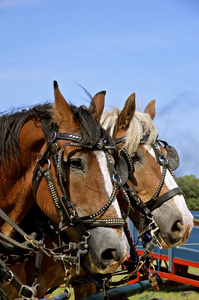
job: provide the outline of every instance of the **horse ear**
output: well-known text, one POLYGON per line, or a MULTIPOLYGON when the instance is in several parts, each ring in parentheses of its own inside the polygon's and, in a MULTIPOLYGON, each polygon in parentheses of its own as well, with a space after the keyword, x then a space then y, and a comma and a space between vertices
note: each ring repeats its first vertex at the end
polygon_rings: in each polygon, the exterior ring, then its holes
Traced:
POLYGON ((155 116, 155 100, 152 100, 146 107, 144 111, 144 113, 148 113, 153 121, 154 118, 155 116))
POLYGON ((67 122, 74 121, 74 114, 73 114, 69 105, 61 93, 59 89, 58 85, 56 81, 54 81, 54 94, 55 98, 53 108, 53 114, 54 120, 58 125, 63 122, 67 122))
POLYGON ((105 97, 106 91, 102 91, 98 93, 93 97, 93 98, 90 105, 89 110, 96 120, 100 121, 101 116, 103 112, 105 100, 105 97))
POLYGON ((135 92, 128 97, 128 98, 125 103, 125 105, 120 114, 118 118, 118 125, 123 128, 127 128, 128 127, 130 122, 132 119, 135 112, 135 92))

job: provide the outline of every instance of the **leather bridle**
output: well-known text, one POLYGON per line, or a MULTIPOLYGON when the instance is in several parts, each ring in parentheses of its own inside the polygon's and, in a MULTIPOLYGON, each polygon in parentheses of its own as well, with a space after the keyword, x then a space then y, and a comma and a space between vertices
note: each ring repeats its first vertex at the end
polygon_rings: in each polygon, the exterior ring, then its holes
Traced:
MULTIPOLYGON (((154 150, 157 162, 162 166, 162 175, 157 189, 151 199, 144 203, 142 201, 134 189, 133 190, 131 186, 131 193, 136 201, 138 210, 141 209, 142 211, 144 207, 148 208, 151 212, 162 205, 165 202, 169 200, 174 197, 174 196, 183 194, 182 190, 178 187, 174 188, 160 196, 159 195, 164 183, 167 169, 171 172, 170 166, 169 163, 169 159, 163 155, 159 148, 160 142, 167 143, 160 140, 156 139, 156 141, 152 146, 154 150)), ((134 165, 133 159, 124 147, 120 150, 124 152, 124 148, 125 150, 126 160, 128 165, 131 164, 131 170, 133 170, 128 173, 131 174, 134 172, 134 167, 132 167, 133 164, 134 165)), ((140 141, 141 145, 145 144, 149 137, 148 133, 147 135, 143 135, 140 141)), ((121 137, 123 138, 116 139, 115 142, 116 145, 125 143, 126 137, 121 137)))
MULTIPOLYGON (((54 132, 54 137, 51 149, 48 146, 44 153, 39 156, 33 174, 33 193, 35 197, 42 178, 45 178, 52 198, 61 222, 62 226, 61 230, 63 230, 63 226, 64 222, 66 227, 80 223, 86 225, 86 227, 106 226, 113 227, 124 226, 124 222, 123 218, 101 218, 105 213, 114 200, 118 189, 122 190, 128 203, 129 201, 128 197, 123 189, 120 176, 117 172, 110 157, 109 151, 116 151, 115 147, 107 144, 107 140, 101 138, 94 146, 81 144, 81 136, 79 135, 66 133, 54 132), (113 189, 110 197, 105 205, 98 211, 90 215, 82 217, 79 217, 77 212, 71 200, 68 189, 63 185, 63 175, 61 169, 63 166, 63 157, 62 159, 64 148, 68 146, 79 147, 84 150, 96 151, 102 151, 105 153, 107 160, 109 169, 112 173, 113 189), (53 165, 54 166, 58 184, 61 190, 62 194, 60 197, 57 190, 51 173, 50 162, 50 156, 52 157, 53 165), (65 140, 69 141, 63 145, 62 149, 58 149, 57 140, 65 140), (47 164, 46 168, 42 167, 47 164)), ((69 153, 69 157, 75 153, 69 153)))

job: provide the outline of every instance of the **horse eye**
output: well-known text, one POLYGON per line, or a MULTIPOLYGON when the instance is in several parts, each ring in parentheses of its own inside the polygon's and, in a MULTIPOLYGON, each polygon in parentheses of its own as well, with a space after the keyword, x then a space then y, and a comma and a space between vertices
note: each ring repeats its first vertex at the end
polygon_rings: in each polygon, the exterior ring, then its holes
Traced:
POLYGON ((134 163, 138 162, 140 159, 137 153, 135 152, 133 156, 131 157, 134 163))
POLYGON ((79 159, 72 159, 74 160, 70 160, 70 167, 77 169, 82 169, 81 160, 79 159))

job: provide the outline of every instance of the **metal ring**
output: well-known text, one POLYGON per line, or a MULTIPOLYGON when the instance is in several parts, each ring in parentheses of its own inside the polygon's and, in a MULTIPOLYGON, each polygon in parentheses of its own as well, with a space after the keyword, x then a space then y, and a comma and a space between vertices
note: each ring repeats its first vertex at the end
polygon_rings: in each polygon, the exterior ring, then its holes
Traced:
POLYGON ((168 165, 169 163, 168 159, 164 156, 160 156, 159 159, 159 160, 162 166, 164 164, 168 165))
POLYGON ((50 137, 48 140, 49 143, 52 143, 56 140, 57 136, 57 132, 55 131, 53 131, 53 135, 51 139, 50 137))
POLYGON ((120 175, 115 173, 113 173, 112 179, 114 183, 116 182, 120 185, 122 185, 122 180, 120 175))
POLYGON ((47 159, 48 166, 44 169, 40 166, 40 171, 43 172, 44 172, 50 169, 50 159, 47 159))

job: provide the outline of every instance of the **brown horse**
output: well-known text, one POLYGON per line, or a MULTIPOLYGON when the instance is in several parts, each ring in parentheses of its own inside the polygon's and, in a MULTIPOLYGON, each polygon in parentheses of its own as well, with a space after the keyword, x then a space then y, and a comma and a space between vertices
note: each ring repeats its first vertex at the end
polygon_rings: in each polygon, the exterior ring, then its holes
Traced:
POLYGON ((187 207, 185 200, 172 175, 171 171, 175 169, 178 165, 178 155, 175 149, 165 142, 158 139, 157 131, 154 125, 153 120, 155 116, 155 100, 152 100, 145 109, 144 113, 135 111, 135 94, 133 93, 126 101, 124 108, 120 111, 117 107, 110 111, 105 111, 102 116, 101 123, 105 129, 108 129, 111 135, 115 140, 119 149, 126 148, 131 157, 132 167, 129 176, 128 184, 135 197, 133 197, 142 209, 146 208, 152 212, 154 219, 160 230, 160 240, 163 247, 167 248, 184 244, 187 240, 193 227, 193 217, 187 207))
MULTIPOLYGON (((123 223, 118 203, 115 195, 119 186, 117 180, 112 181, 112 157, 110 151, 114 151, 114 146, 110 137, 98 122, 101 116, 104 105, 104 92, 98 93, 92 100, 89 108, 70 106, 62 96, 55 81, 55 100, 54 105, 40 105, 28 110, 9 115, 2 116, 0 120, 1 136, 0 152, 1 174, 0 207, 15 224, 23 224, 24 229, 29 234, 39 227, 40 242, 29 236, 22 236, 26 241, 23 245, 31 250, 31 255, 27 255, 27 261, 21 262, 21 254, 17 265, 13 264, 10 268, 14 274, 26 285, 31 286, 35 278, 35 254, 40 262, 41 269, 37 263, 36 270, 39 286, 37 297, 42 298, 47 289, 70 279, 66 270, 70 269, 70 276, 79 273, 80 255, 84 253, 84 263, 87 269, 94 273, 105 274, 114 272, 117 268, 126 258, 129 252, 129 246, 122 227, 123 223), (39 254, 44 253, 43 261, 39 260, 39 254), (26 216, 32 211, 30 218, 26 216), (38 216, 43 217, 37 222, 38 216)), ((6 237, 22 242, 16 227, 9 225, 7 219, 1 216, 1 237, 12 244, 6 237)), ((15 299, 20 292, 12 286, 14 281, 12 276, 7 280, 5 291, 8 295, 8 299, 15 299)), ((6 246, 7 242, 1 241, 1 247, 6 250, 2 253, 0 258, 9 260, 11 256, 6 246)), ((19 290, 23 297, 24 286, 19 290)), ((20 247, 16 246, 19 252, 20 247)))

